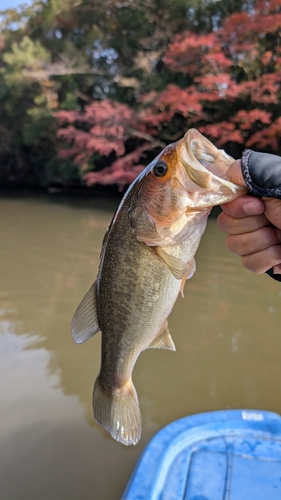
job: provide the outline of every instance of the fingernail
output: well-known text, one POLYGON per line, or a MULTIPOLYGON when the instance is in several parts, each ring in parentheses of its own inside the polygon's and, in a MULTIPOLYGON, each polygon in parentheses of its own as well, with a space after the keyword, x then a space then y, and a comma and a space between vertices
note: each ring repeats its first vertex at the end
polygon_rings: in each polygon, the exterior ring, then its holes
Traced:
POLYGON ((245 203, 244 202, 243 208, 246 215, 256 215, 259 213, 261 213, 259 209, 260 208, 258 202, 257 204, 257 200, 252 200, 254 201, 249 201, 245 203))

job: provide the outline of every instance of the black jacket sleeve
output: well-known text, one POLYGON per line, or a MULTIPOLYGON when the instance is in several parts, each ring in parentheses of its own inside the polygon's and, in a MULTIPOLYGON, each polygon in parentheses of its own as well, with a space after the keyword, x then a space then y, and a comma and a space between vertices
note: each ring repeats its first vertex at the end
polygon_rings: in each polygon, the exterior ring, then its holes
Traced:
MULTIPOLYGON (((245 150, 242 155, 241 162, 241 169, 245 183, 251 194, 259 198, 266 197, 281 199, 281 157, 272 154, 255 152, 250 150, 245 150)), ((273 274, 273 270, 271 269, 266 272, 267 274, 276 280, 281 282, 281 274, 273 274)))
POLYGON ((242 155, 241 162, 241 167, 243 176, 250 193, 257 197, 269 197, 281 199, 281 157, 272 154, 256 152, 249 150, 245 150, 242 155))

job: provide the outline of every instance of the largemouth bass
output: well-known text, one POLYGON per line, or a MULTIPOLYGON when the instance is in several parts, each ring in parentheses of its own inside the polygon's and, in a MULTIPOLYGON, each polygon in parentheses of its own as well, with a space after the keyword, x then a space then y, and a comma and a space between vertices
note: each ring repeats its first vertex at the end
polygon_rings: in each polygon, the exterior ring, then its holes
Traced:
POLYGON ((234 160, 222 150, 217 150, 214 145, 194 129, 190 129, 181 140, 166 147, 143 171, 130 186, 120 204, 104 237, 97 278, 77 309, 72 320, 71 329, 74 340, 81 344, 101 330, 102 336, 101 368, 93 390, 93 407, 95 420, 105 428, 114 439, 126 445, 138 444, 141 434, 141 417, 137 394, 132 381, 132 372, 136 361, 141 352, 148 348, 176 349, 169 331, 167 319, 181 290, 182 296, 186 279, 191 277, 196 269, 194 257, 206 225, 208 216, 212 207, 234 199, 245 193, 245 188, 238 187, 226 179, 227 169, 234 160))

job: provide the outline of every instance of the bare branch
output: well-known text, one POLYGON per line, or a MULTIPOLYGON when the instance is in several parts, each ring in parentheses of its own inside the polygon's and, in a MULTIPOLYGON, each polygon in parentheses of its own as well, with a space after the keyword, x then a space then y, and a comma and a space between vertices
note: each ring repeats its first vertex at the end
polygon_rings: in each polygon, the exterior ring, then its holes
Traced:
POLYGON ((143 132, 139 131, 135 129, 131 129, 132 134, 137 137, 144 139, 154 144, 155 147, 158 146, 162 148, 166 147, 166 145, 164 142, 157 140, 152 136, 143 132))

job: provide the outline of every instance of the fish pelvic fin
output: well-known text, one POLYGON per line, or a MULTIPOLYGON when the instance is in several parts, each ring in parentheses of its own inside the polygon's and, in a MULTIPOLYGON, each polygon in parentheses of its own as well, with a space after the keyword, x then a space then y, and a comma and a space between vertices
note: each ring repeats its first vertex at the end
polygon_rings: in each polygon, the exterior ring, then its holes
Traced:
POLYGON ((112 393, 105 391, 102 386, 98 377, 95 382, 93 394, 93 408, 95 420, 108 431, 115 440, 125 445, 136 445, 139 441, 141 436, 142 428, 141 416, 137 394, 135 388, 131 379, 122 387, 116 390, 112 393))
POLYGON ((196 270, 196 263, 194 257, 188 262, 188 265, 187 270, 185 275, 182 279, 181 283, 180 292, 183 298, 184 298, 184 287, 187 279, 189 279, 192 277, 196 270))
POLYGON ((164 324, 157 335, 153 340, 148 347, 149 348, 158 348, 167 349, 169 350, 176 351, 176 348, 171 336, 168 326, 168 322, 166 320, 164 324))
POLYGON ((95 281, 82 300, 75 312, 71 322, 71 330, 72 336, 75 342, 79 344, 84 342, 96 334, 100 329, 98 322, 96 306, 96 283, 95 281))

